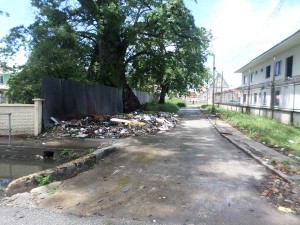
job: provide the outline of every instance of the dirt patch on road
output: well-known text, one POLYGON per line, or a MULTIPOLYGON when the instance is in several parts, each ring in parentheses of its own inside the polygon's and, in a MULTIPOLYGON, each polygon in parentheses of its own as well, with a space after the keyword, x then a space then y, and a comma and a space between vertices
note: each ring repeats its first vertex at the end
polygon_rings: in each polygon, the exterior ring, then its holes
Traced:
POLYGON ((300 197, 297 197, 293 190, 291 185, 276 174, 270 172, 265 178, 261 184, 259 189, 261 196, 271 203, 280 211, 282 211, 294 213, 299 215, 300 213, 300 197))

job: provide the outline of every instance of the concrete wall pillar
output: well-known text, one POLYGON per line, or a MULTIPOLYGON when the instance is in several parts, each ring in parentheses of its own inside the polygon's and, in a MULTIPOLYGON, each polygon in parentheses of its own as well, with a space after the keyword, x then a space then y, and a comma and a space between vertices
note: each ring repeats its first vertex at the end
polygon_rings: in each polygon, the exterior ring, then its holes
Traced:
POLYGON ((38 99, 33 99, 34 103, 34 135, 37 136, 41 133, 42 127, 42 108, 44 99, 42 99, 36 98, 38 99))

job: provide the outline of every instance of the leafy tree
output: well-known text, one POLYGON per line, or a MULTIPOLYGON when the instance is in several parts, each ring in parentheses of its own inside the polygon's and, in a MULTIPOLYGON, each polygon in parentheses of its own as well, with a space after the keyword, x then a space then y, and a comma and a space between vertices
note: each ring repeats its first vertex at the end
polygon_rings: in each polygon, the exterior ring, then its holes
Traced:
POLYGON ((5 15, 3 16, 9 17, 10 16, 9 13, 8 13, 4 11, 0 10, 0 16, 5 15))
POLYGON ((148 50, 149 54, 139 58, 133 63, 132 72, 133 83, 135 83, 141 87, 148 87, 149 83, 159 84, 160 88, 160 103, 164 103, 166 94, 170 92, 184 94, 190 88, 196 87, 202 82, 205 75, 205 70, 203 64, 206 60, 208 53, 207 49, 211 37, 210 33, 203 28, 196 28, 193 17, 188 9, 184 5, 183 0, 172 0, 163 4, 156 10, 150 12, 147 16, 147 22, 152 25, 146 31, 149 40, 143 42, 139 47, 145 50, 148 50))
POLYGON ((193 18, 185 7, 182 0, 172 0, 168 1, 160 0, 103 0, 99 1, 91 0, 79 0, 75 1, 63 0, 32 0, 32 4, 36 9, 36 18, 34 23, 28 27, 21 26, 12 29, 10 33, 3 41, 5 45, 0 52, 7 57, 11 57, 22 47, 30 52, 29 59, 22 71, 11 80, 11 96, 15 95, 15 99, 29 95, 31 91, 38 95, 40 76, 47 75, 79 81, 86 81, 118 87, 124 89, 124 111, 131 111, 140 107, 140 103, 133 93, 129 84, 145 88, 158 83, 166 93, 170 90, 184 90, 186 86, 199 80, 199 71, 205 58, 207 44, 209 40, 209 35, 205 30, 195 27, 193 18), (26 85, 26 78, 34 87, 28 88, 28 92, 24 93, 17 91, 19 85, 26 85))

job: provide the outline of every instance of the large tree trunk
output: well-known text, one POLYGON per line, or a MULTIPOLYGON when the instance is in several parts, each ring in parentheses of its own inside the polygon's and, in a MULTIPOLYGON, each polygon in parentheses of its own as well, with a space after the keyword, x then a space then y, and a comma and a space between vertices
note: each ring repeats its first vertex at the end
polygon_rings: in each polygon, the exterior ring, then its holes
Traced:
POLYGON ((123 86, 123 112, 125 113, 132 112, 141 108, 141 105, 138 98, 137 97, 133 92, 131 88, 130 88, 128 84, 126 84, 124 88, 123 86))
POLYGON ((123 90, 123 94, 122 98, 123 102, 123 112, 126 113, 132 112, 141 108, 141 105, 139 100, 130 87, 127 82, 126 76, 125 73, 125 66, 124 64, 124 69, 121 75, 122 86, 123 90))
POLYGON ((97 42, 94 47, 94 49, 91 60, 88 70, 88 74, 87 78, 90 80, 94 80, 96 79, 96 75, 94 69, 94 67, 95 63, 99 61, 99 46, 97 42))
POLYGON ((161 87, 161 91, 159 101, 158 103, 160 104, 164 104, 165 103, 165 99, 166 95, 167 94, 169 89, 166 85, 162 85, 161 87))

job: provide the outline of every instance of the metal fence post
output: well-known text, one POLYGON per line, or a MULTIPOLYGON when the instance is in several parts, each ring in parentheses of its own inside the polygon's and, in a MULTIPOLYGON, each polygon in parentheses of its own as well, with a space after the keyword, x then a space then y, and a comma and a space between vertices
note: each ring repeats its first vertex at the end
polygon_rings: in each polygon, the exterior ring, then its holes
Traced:
POLYGON ((8 134, 9 132, 8 137, 9 135, 8 140, 8 147, 12 146, 11 145, 11 134, 12 130, 11 125, 11 113, 0 113, 0 117, 1 115, 6 116, 8 116, 8 129, 0 129, 1 130, 8 130, 8 134))

